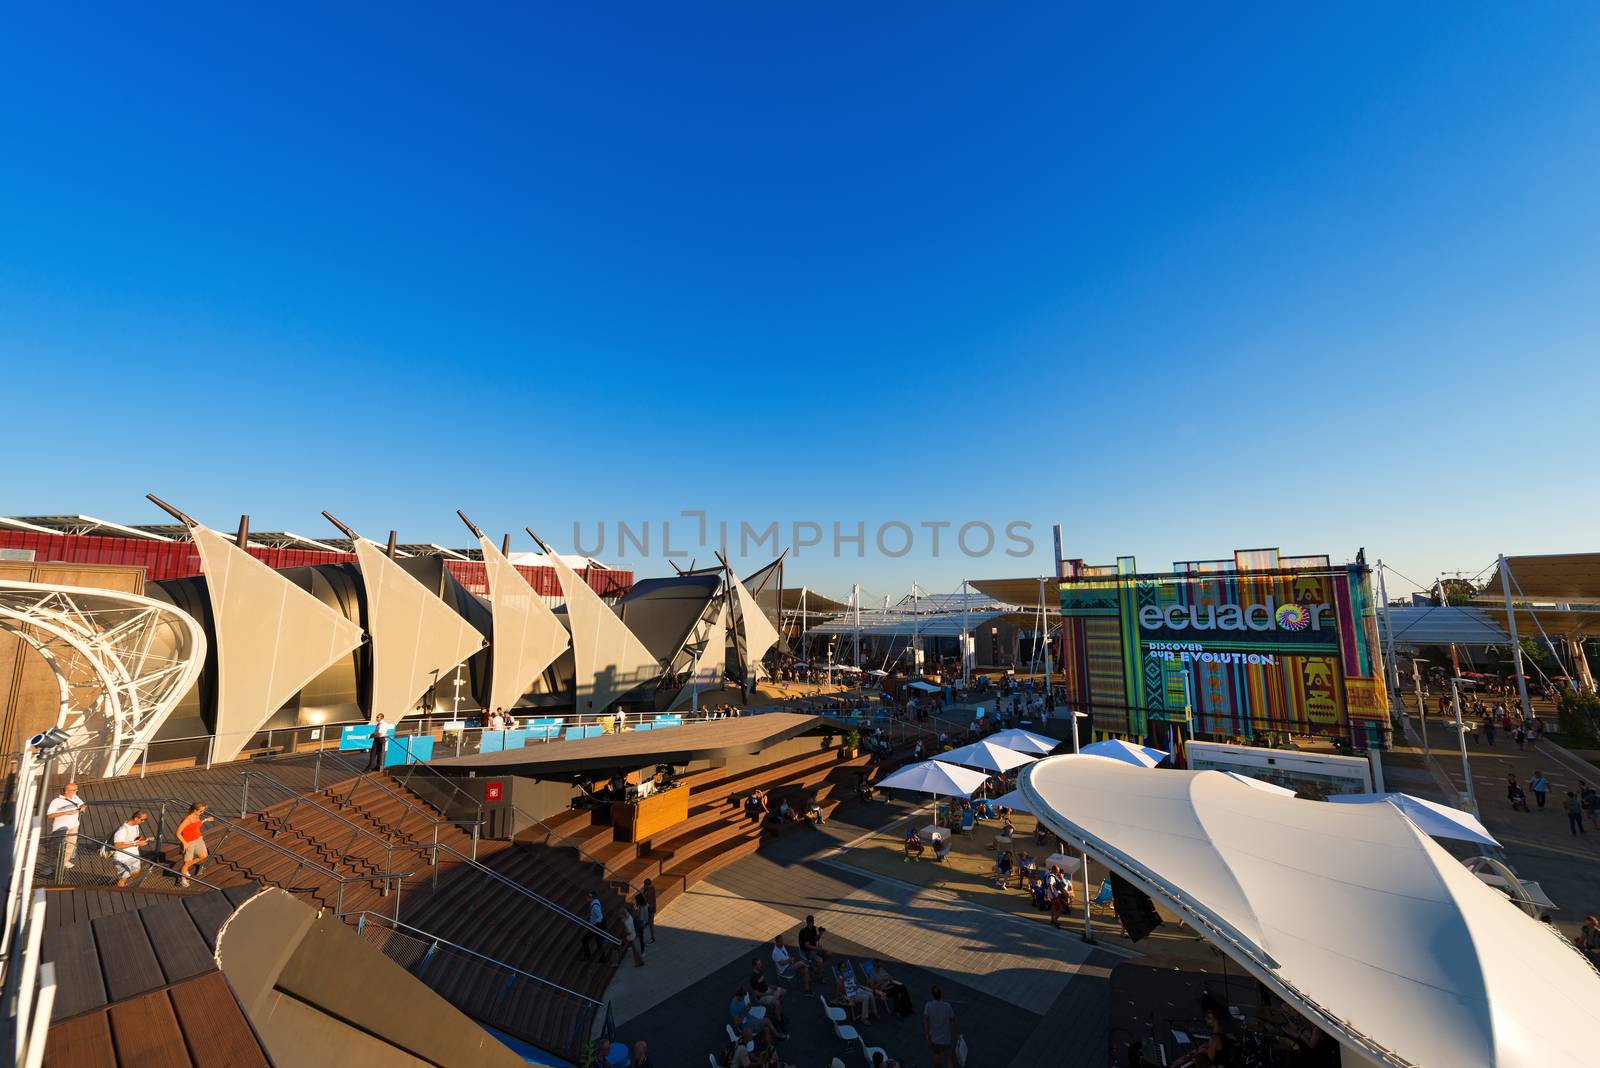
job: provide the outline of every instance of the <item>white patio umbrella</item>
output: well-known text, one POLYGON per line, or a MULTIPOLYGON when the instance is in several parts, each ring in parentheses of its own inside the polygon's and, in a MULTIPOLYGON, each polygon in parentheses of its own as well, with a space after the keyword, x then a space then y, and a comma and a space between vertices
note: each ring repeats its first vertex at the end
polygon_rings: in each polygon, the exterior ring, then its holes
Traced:
POLYGON ((990 739, 984 739, 939 755, 938 760, 967 767, 984 769, 998 773, 1004 773, 1034 761, 1038 758, 994 742, 990 739))
POLYGON ((1470 813, 1412 795, 1398 792, 1330 795, 1328 801, 1336 803, 1355 804, 1388 803, 1397 808, 1430 837, 1452 838, 1500 848, 1499 844, 1479 820, 1470 813))
POLYGON ((996 733, 983 740, 1022 753, 1032 755, 1047 755, 1063 743, 1057 739, 1013 727, 996 733))
POLYGON ((875 784, 878 788, 899 789, 942 796, 968 796, 983 785, 989 776, 983 772, 935 760, 927 760, 905 767, 875 784))
POLYGON ((1222 772, 1220 773, 1262 791, 1268 793, 1286 796, 1295 796, 1296 791, 1264 780, 1257 779, 1237 772, 1222 772))
POLYGON ((984 772, 934 760, 927 760, 903 768, 876 784, 879 789, 899 789, 933 795, 936 820, 938 797, 958 796, 968 797, 987 782, 988 775, 984 772))
POLYGON ((1081 748, 1081 754, 1107 757, 1145 768, 1153 768, 1169 755, 1165 751, 1137 745, 1118 739, 1112 739, 1091 744, 1081 748))

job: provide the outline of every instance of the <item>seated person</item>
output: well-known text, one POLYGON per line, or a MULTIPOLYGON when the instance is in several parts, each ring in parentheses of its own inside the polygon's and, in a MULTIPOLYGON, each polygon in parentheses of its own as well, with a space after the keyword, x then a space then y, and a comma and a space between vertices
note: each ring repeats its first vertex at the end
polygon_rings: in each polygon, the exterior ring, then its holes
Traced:
POLYGON ((995 808, 990 800, 986 798, 982 798, 977 801, 974 806, 975 817, 983 819, 995 818, 996 812, 995 808))
POLYGON ((730 1022, 736 1032, 742 1032, 748 1024, 752 1026, 757 1034, 764 1037, 770 1042, 776 1041, 780 1036, 771 1020, 764 1018, 758 1020, 750 1014, 745 987, 739 986, 734 993, 728 1008, 730 1022))
POLYGON ((807 801, 804 814, 805 819, 819 826, 827 823, 816 794, 811 794, 807 801))
POLYGON ((863 773, 858 775, 857 779, 856 790, 858 799, 864 802, 870 801, 874 793, 874 790, 867 775, 863 773))
POLYGON ((778 977, 784 980, 791 980, 798 976, 802 982, 804 992, 809 993, 811 988, 811 980, 812 966, 805 961, 794 956, 784 944, 782 934, 774 936, 771 954, 778 977))
POLYGON ((837 985, 836 990, 836 997, 853 1011, 856 1021, 862 1023, 870 1023, 876 1018, 874 991, 859 983, 853 969, 847 960, 840 960, 835 971, 837 985))
POLYGON ((778 1028, 787 1030, 787 1024, 783 1008, 783 1002, 786 992, 783 988, 771 986, 766 980, 763 961, 759 958, 752 958, 749 985, 752 998, 755 1002, 767 1008, 767 1018, 773 1020, 778 1028))
POLYGON ((1008 886, 1010 874, 1013 866, 1012 855, 1009 850, 1001 850, 997 857, 995 866, 996 878, 996 887, 1003 889, 1008 886))
POLYGON ((1047 828, 1041 821, 1036 826, 1034 834, 1034 838, 1035 844, 1041 846, 1045 845, 1049 835, 1047 828))
POLYGON ((943 862, 948 855, 951 849, 952 836, 948 835, 944 835, 935 839, 933 843, 933 858, 938 862, 943 862))
POLYGON ((798 813, 792 808, 787 798, 783 798, 780 802, 777 814, 780 821, 796 821, 800 818, 798 813))
POLYGON ((1232 1054, 1232 1043, 1223 1029, 1222 1019, 1215 1008, 1206 1008, 1204 1017, 1206 1026, 1210 1032, 1205 1042, 1192 1053, 1173 1061, 1171 1068, 1186 1068, 1190 1065, 1200 1068, 1230 1068, 1235 1063, 1232 1054))
POLYGON ((1019 877, 1019 888, 1025 888, 1034 875, 1036 868, 1036 861, 1031 853, 1025 850, 1018 855, 1017 862, 1019 877))
POLYGON ((1031 890, 1034 906, 1041 910, 1047 908, 1049 904, 1049 884, 1043 878, 1034 878, 1031 884, 1031 890))
POLYGON ((917 829, 913 828, 907 831, 904 844, 905 856, 904 860, 919 859, 924 850, 924 844, 917 829))
POLYGON ((1011 844, 1014 836, 1014 827, 1008 815, 1003 820, 1002 827, 991 843, 990 850, 998 850, 1011 844))

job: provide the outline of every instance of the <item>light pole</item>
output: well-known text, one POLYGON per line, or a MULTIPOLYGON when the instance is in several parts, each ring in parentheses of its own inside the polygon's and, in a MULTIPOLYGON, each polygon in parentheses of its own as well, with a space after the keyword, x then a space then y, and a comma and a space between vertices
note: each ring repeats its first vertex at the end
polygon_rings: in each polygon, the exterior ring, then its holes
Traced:
POLYGON ((1470 770, 1460 703, 1457 677, 1452 674, 1450 682, 1452 701, 1458 734, 1458 740, 1466 789, 1467 809, 1476 816, 1478 812, 1473 782, 1470 770))
POLYGON ((696 718, 698 711, 698 689, 699 667, 698 662, 700 656, 709 643, 709 639, 700 641, 685 643, 685 649, 690 655, 691 693, 691 718, 696 718))

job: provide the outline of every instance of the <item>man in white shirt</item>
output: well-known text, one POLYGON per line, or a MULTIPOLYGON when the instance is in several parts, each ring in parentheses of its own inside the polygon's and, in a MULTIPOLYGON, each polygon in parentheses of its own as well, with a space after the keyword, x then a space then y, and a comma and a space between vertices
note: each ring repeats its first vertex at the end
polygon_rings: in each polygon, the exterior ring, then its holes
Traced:
POLYGON ((49 833, 58 840, 56 847, 60 868, 73 869, 81 814, 87 803, 77 797, 78 787, 77 783, 69 783, 64 786, 62 793, 49 804, 46 814, 49 824, 49 833))
POLYGON ((150 839, 142 835, 142 823, 149 818, 146 812, 140 810, 133 813, 127 822, 117 828, 112 841, 114 851, 112 858, 119 875, 118 888, 125 887, 131 878, 139 872, 142 866, 140 849, 149 843, 150 839))
POLYGON ((381 771, 384 766, 384 762, 389 735, 392 730, 392 726, 386 722, 383 715, 379 714, 374 722, 374 726, 372 740, 367 767, 367 772, 381 771))

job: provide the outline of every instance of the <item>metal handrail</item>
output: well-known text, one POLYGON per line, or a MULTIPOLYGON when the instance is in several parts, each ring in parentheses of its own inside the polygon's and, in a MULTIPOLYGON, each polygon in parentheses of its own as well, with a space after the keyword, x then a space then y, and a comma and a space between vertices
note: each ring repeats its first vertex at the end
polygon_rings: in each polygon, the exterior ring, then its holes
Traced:
MULTIPOLYGON (((191 883, 197 883, 211 890, 221 890, 222 888, 195 875, 184 875, 177 869, 161 861, 153 860, 141 853, 139 857, 141 864, 141 873, 135 885, 142 886, 147 875, 145 869, 150 868, 159 869, 173 875, 176 879, 185 879, 191 883)), ((120 851, 115 844, 79 832, 77 843, 81 855, 84 843, 115 852, 120 851)), ((62 872, 62 864, 65 840, 61 838, 51 881, 59 885, 67 885, 67 881, 62 872)), ((36 867, 42 858, 36 858, 36 867)))
MULTIPOLYGON (((392 871, 394 867, 393 858, 394 842, 330 809, 316 803, 309 794, 297 794, 287 810, 281 813, 273 813, 271 818, 283 821, 286 830, 291 816, 303 803, 319 813, 325 815, 350 828, 352 833, 341 855, 348 861, 356 838, 362 836, 375 842, 385 850, 385 867, 392 871)), ((246 780, 241 796, 241 819, 248 811, 247 801, 249 780, 264 773, 246 769, 239 774, 246 780)), ((270 809, 263 809, 257 814, 264 818, 269 815, 270 809)), ((275 838, 281 831, 275 829, 271 835, 275 838)), ((281 789, 288 789, 280 784, 274 783, 281 789)))
POLYGON ((593 924, 562 906, 475 859, 445 844, 429 845, 419 844, 397 848, 416 850, 440 850, 452 854, 465 864, 510 887, 517 892, 540 903, 565 918, 617 946, 623 945, 622 940, 604 928, 593 924))
MULTIPOLYGON (((447 777, 443 775, 423 761, 413 761, 401 766, 407 768, 406 776, 402 781, 402 785, 408 786, 411 774, 418 768, 430 773, 456 793, 460 795, 477 810, 477 818, 470 820, 440 820, 440 822, 462 825, 483 824, 483 803, 473 798, 447 777)), ((369 782, 405 803, 417 811, 422 811, 375 779, 368 779, 369 782)), ((352 769, 353 773, 359 777, 365 778, 373 773, 364 769, 352 769)), ((343 763, 345 758, 340 755, 334 758, 343 763)), ((321 753, 319 752, 318 764, 320 768, 321 753)), ((401 737, 415 737, 415 735, 401 737)))
MULTIPOLYGON (((398 895, 403 880, 414 876, 414 872, 400 872, 388 871, 365 876, 353 874, 345 876, 242 826, 231 819, 213 814, 213 818, 224 825, 226 829, 218 845, 226 841, 231 834, 237 833, 295 861, 296 865, 290 877, 307 867, 320 873, 337 884, 336 911, 342 907, 344 888, 349 883, 383 883, 385 895, 392 880, 395 884, 398 910, 398 895)), ((145 798, 129 797, 117 799, 119 803, 129 803, 140 806, 168 804, 183 805, 183 801, 173 798, 145 798)), ((160 848, 160 841, 155 844, 160 848)))
MULTIPOLYGON (((389 788, 365 770, 354 770, 351 787, 344 799, 344 805, 355 805, 354 796, 359 786, 364 783, 400 802, 403 806, 420 815, 429 822, 432 829, 433 847, 435 854, 430 863, 436 865, 439 830, 440 826, 472 826, 473 854, 475 860, 480 827, 483 822, 481 816, 474 820, 453 820, 436 815, 414 803, 401 794, 389 788)), ((320 778, 321 755, 319 751, 316 771, 314 777, 314 785, 320 778)))
POLYGON ((358 932, 364 931, 368 917, 388 924, 398 931, 403 928, 402 933, 409 933, 421 940, 432 942, 436 946, 442 945, 562 992, 598 1007, 602 1005, 600 1001, 554 982, 424 930, 368 910, 353 910, 337 914, 339 918, 357 917, 358 932))

